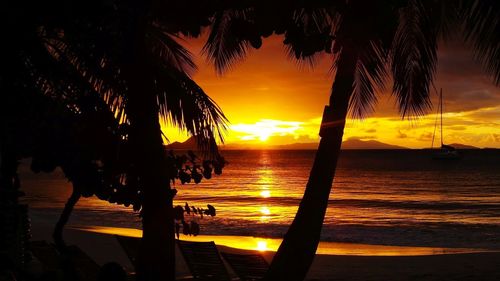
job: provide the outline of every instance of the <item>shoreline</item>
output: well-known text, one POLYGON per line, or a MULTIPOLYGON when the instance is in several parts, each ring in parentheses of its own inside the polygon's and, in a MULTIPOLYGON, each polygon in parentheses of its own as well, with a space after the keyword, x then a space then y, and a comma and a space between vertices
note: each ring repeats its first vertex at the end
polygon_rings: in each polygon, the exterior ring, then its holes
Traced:
MULTIPOLYGON (((307 280, 352 280, 356 281, 367 280, 420 280, 424 281, 451 280, 500 280, 500 271, 497 267, 497 262, 500 258, 500 252, 489 252, 459 253, 442 253, 430 255, 376 255, 316 254, 314 261, 307 276, 307 280)), ((109 228, 107 233, 72 228, 65 229, 64 237, 67 242, 78 246, 100 265, 111 261, 118 262, 128 271, 134 270, 126 254, 112 234, 122 235, 124 230, 131 234, 130 229, 121 229, 121 233, 112 233, 109 228)), ((39 240, 51 241, 52 225, 34 224, 32 228, 32 241, 39 240)), ((260 253, 269 263, 274 255, 274 251, 261 251, 240 249, 217 243, 219 251, 239 253, 260 253)), ((184 277, 190 274, 180 252, 176 251, 176 276, 184 277)), ((360 248, 359 244, 343 243, 347 246, 360 248)), ((133 230, 136 235, 140 233, 140 230, 133 230)))
MULTIPOLYGON (((463 248, 441 247, 407 246, 378 245, 370 244, 339 242, 331 242, 321 241, 315 254, 324 255, 368 256, 423 256, 449 254, 496 252, 500 252, 495 250, 479 248, 463 248)), ((181 234, 180 239, 190 241, 213 241, 218 245, 234 248, 241 250, 262 251, 268 251, 275 252, 283 239, 248 236, 216 235, 208 235, 188 236, 181 234)), ((112 235, 117 235, 133 237, 142 237, 142 230, 138 229, 113 227, 93 226, 72 226, 67 229, 71 229, 96 233, 112 235)))

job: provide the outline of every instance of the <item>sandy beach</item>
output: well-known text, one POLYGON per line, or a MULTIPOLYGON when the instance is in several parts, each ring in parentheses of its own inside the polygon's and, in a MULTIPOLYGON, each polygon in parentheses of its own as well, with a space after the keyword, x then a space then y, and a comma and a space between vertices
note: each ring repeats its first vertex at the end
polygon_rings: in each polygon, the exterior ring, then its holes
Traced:
MULTIPOLYGON (((307 277, 308 280, 500 280, 500 270, 497 265, 500 260, 500 252, 490 252, 456 253, 425 255, 420 254, 414 255, 398 255, 376 252, 376 249, 385 249, 378 246, 371 247, 372 255, 359 255, 359 249, 369 246, 351 244, 352 252, 357 254, 342 255, 318 254, 315 259, 307 277)), ((78 246, 99 264, 103 264, 110 261, 118 262, 129 271, 133 271, 133 268, 125 253, 111 233, 100 233, 71 228, 66 230, 65 237, 67 242, 78 246)), ((51 226, 47 225, 33 225, 32 232, 33 236, 32 240, 50 240, 51 226)), ((189 271, 179 252, 177 252, 177 276, 189 276, 189 271)), ((225 246, 219 243, 218 247, 220 251, 241 253, 253 251, 225 246)), ((257 251, 271 262, 274 251, 257 251)), ((408 253, 413 249, 408 247, 408 253)), ((213 240, 217 242, 217 237, 213 240)))

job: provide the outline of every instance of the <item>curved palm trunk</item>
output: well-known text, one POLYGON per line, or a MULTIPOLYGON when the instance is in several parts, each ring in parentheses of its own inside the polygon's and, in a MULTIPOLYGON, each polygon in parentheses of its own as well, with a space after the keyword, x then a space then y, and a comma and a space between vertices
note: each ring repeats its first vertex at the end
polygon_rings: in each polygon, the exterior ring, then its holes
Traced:
POLYGON ((353 85, 357 60, 357 52, 353 49, 344 49, 340 57, 330 99, 330 106, 325 107, 320 132, 321 138, 306 188, 297 213, 278 250, 269 268, 264 280, 304 280, 305 277, 314 258, 319 241, 322 227, 334 176, 341 145, 350 96, 353 90, 353 85))
POLYGON ((67 223, 74 208, 81 196, 80 192, 73 190, 72 194, 68 199, 58 221, 57 222, 52 236, 55 244, 58 249, 64 251, 66 247, 63 237, 63 231, 64 227, 67 223))

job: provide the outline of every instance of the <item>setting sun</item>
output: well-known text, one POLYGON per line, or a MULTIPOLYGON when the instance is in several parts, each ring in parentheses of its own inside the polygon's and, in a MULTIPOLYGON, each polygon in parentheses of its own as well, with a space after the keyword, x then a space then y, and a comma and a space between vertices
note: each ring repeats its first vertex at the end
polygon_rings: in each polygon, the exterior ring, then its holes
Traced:
POLYGON ((267 132, 261 132, 259 136, 259 140, 263 142, 267 141, 269 137, 271 134, 267 132))
POLYGON ((275 136, 295 135, 300 128, 301 122, 289 121, 284 121, 267 119, 263 119, 253 124, 236 124, 231 126, 231 130, 234 132, 237 132, 241 140, 248 141, 257 140, 261 142, 266 142, 270 137, 275 136))

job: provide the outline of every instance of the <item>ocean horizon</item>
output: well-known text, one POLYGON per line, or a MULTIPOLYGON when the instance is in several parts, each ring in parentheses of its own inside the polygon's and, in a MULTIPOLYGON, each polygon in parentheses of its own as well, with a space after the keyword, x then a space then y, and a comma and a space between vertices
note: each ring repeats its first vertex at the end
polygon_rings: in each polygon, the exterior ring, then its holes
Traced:
MULTIPOLYGON (((423 149, 406 150, 342 150, 323 228, 321 240, 325 242, 354 243, 395 246, 500 249, 500 150, 460 150, 461 160, 432 160, 432 151, 423 149)), ((216 217, 191 217, 201 225, 201 235, 264 237, 278 239, 284 235, 295 214, 306 184, 314 155, 315 150, 223 150, 223 155, 229 163, 220 175, 196 185, 192 183, 183 185, 177 182, 175 187, 178 191, 174 204, 183 206, 186 202, 193 206, 204 207, 209 203, 217 209, 216 217)), ((26 194, 22 201, 29 204, 31 220, 54 225, 71 191, 71 186, 59 169, 51 174, 34 174, 29 171, 29 161, 23 161, 20 168, 21 188, 26 194)), ((137 213, 128 208, 90 197, 80 199, 69 222, 69 226, 96 226, 140 229, 141 223, 137 213)))

